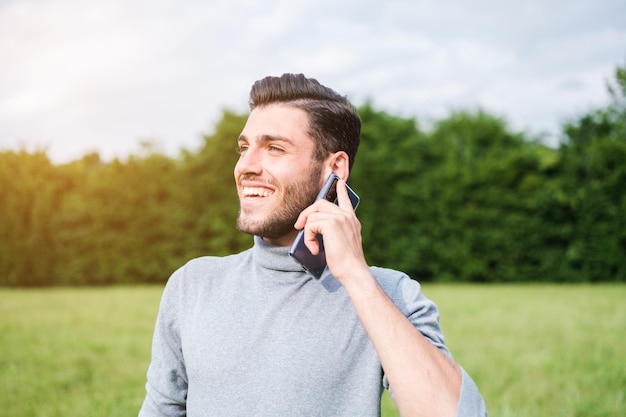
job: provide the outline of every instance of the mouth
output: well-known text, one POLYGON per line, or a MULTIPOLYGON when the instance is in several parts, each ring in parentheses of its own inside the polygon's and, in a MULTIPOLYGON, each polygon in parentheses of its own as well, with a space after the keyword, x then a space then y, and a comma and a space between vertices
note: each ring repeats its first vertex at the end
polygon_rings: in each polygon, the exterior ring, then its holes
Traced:
POLYGON ((262 187, 254 187, 244 186, 242 189, 242 196, 245 198, 265 198, 270 196, 274 194, 274 190, 262 187))

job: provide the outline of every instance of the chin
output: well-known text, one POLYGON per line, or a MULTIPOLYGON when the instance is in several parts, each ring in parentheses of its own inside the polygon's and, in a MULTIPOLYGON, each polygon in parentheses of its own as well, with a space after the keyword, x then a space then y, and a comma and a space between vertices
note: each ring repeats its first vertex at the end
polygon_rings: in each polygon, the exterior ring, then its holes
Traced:
POLYGON ((248 234, 255 235, 263 236, 267 229, 267 228, 264 224, 263 220, 255 219, 248 216, 242 217, 240 216, 237 222, 237 228, 241 231, 248 234))

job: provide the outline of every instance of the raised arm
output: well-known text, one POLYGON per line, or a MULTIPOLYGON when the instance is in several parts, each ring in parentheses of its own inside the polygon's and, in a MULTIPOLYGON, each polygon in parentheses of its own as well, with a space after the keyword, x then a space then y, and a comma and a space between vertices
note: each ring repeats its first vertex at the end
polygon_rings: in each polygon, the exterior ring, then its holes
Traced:
POLYGON ((353 211, 343 183, 339 182, 338 189, 339 206, 323 201, 317 202, 302 213, 296 224, 298 228, 305 227, 305 235, 310 250, 314 253, 318 250, 315 234, 322 233, 328 266, 335 277, 344 287, 351 299, 357 313, 377 352, 400 413, 404 417, 421 416, 484 415, 484 404, 471 380, 465 381, 465 374, 454 361, 429 341, 397 307, 378 284, 365 260, 362 249, 360 224, 353 211), (479 404, 469 413, 459 408, 463 385, 471 391, 462 397, 469 397, 469 403, 479 404))

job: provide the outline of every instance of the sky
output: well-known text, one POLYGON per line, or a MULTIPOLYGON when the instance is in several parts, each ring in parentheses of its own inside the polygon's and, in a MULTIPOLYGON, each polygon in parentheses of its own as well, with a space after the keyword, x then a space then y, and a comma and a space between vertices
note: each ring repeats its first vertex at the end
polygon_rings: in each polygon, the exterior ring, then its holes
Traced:
POLYGON ((510 2, 495 0, 319 0, 313 1, 283 0, 0 0, 0 150, 44 150, 54 162, 65 163, 97 151, 105 160, 139 153, 143 142, 150 142, 155 150, 176 156, 181 149, 196 150, 202 145, 202 135, 210 134, 225 109, 246 113, 250 86, 258 79, 287 72, 303 73, 347 96, 357 106, 369 100, 377 109, 427 122, 447 117, 454 110, 480 108, 507 121, 511 129, 546 135, 546 142, 556 144, 562 123, 608 103, 606 84, 618 66, 626 66, 626 0, 533 0, 510 2))

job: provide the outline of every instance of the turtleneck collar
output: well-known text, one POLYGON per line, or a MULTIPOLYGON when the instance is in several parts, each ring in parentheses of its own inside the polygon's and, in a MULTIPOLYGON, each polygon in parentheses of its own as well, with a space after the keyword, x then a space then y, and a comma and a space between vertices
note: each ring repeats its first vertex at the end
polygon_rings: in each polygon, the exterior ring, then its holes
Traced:
POLYGON ((302 267, 288 255, 289 247, 274 246, 267 243, 260 236, 254 236, 253 256, 256 263, 260 266, 267 269, 284 272, 304 272, 302 267))
POLYGON ((342 288, 340 284, 327 269, 320 279, 316 280, 313 276, 305 272, 301 265, 289 256, 289 247, 283 247, 270 245, 258 236, 254 236, 254 245, 252 249, 252 254, 254 262, 262 268, 272 271, 287 273, 290 274, 280 276, 279 282, 294 282, 294 280, 304 283, 311 281, 319 281, 319 284, 329 292, 333 293, 342 288), (287 275, 291 279, 286 279, 287 275))

